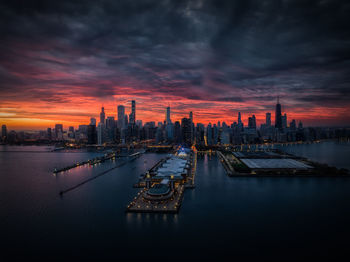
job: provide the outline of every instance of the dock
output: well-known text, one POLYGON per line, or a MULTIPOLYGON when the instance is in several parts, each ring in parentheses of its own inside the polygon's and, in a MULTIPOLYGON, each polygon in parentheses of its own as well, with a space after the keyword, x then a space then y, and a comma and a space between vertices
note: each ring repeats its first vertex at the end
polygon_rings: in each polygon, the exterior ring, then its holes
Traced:
POLYGON ((233 176, 235 173, 235 171, 225 156, 219 151, 218 150, 217 155, 218 155, 221 162, 228 176, 233 176))
POLYGON ((121 163, 117 164, 113 167, 98 174, 79 183, 67 189, 59 191, 59 195, 63 196, 62 195, 79 187, 90 181, 91 181, 97 178, 110 172, 111 171, 124 165, 128 162, 133 161, 137 158, 143 154, 139 152, 131 155, 129 155, 128 159, 124 161, 121 163))
POLYGON ((148 189, 146 188, 142 189, 133 200, 127 207, 127 211, 129 212, 146 213, 178 213, 182 202, 183 196, 185 190, 185 186, 183 185, 179 185, 176 189, 174 194, 172 198, 171 199, 158 202, 146 201, 143 199, 143 195, 148 189))
POLYGON ((177 153, 160 160, 145 173, 141 175, 139 181, 133 186, 137 188, 142 188, 126 208, 126 212, 151 213, 178 213, 182 203, 184 193, 186 189, 191 189, 195 188, 195 177, 197 165, 197 150, 192 146, 192 150, 181 148, 177 153))
POLYGON ((90 165, 92 166, 101 163, 105 162, 107 160, 113 159, 113 160, 118 157, 137 157, 144 153, 145 152, 137 152, 133 154, 125 156, 121 155, 117 155, 116 152, 110 152, 112 153, 108 153, 101 157, 97 157, 90 160, 82 161, 83 162, 78 162, 69 166, 57 169, 56 167, 53 173, 56 174, 67 171, 71 169, 86 165, 90 165))

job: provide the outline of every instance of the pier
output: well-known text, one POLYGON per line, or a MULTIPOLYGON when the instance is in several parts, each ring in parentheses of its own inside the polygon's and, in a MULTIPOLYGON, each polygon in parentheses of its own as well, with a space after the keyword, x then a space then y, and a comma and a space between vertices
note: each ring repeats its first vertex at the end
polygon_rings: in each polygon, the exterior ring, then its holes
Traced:
POLYGON ((185 188, 195 189, 195 179, 197 164, 197 151, 195 147, 194 146, 192 147, 193 153, 192 157, 193 157, 192 161, 191 168, 190 172, 187 178, 187 180, 185 184, 185 188))
POLYGON ((228 176, 234 176, 232 175, 236 172, 235 171, 225 156, 219 151, 217 152, 221 162, 228 176))
POLYGON ((52 172, 55 174, 56 174, 67 171, 71 169, 89 164, 90 165, 95 165, 106 161, 107 160, 114 159, 118 157, 132 157, 140 155, 144 153, 145 152, 139 152, 129 155, 125 156, 121 155, 118 155, 114 152, 110 152, 112 153, 105 154, 104 156, 100 157, 93 158, 93 159, 81 162, 78 162, 69 166, 62 168, 56 169, 52 172))
POLYGON ((154 202, 150 200, 145 200, 143 196, 147 192, 147 188, 142 189, 133 200, 127 207, 127 212, 150 213, 178 213, 182 202, 183 196, 185 189, 185 185, 179 185, 175 190, 173 196, 168 200, 154 202))
POLYGON ((64 190, 61 190, 59 193, 61 196, 66 193, 75 189, 85 184, 86 183, 95 179, 110 172, 111 171, 124 165, 128 162, 133 161, 137 158, 141 156, 142 154, 143 153, 139 152, 128 156, 128 159, 107 170, 104 171, 93 177, 87 179, 81 182, 76 185, 64 190))
POLYGON ((126 212, 157 213, 176 213, 179 211, 182 201, 185 189, 190 189, 195 187, 195 178, 197 163, 197 152, 194 146, 192 150, 181 148, 178 152, 159 161, 146 172, 146 174, 142 175, 134 187, 142 188, 126 208, 126 212))

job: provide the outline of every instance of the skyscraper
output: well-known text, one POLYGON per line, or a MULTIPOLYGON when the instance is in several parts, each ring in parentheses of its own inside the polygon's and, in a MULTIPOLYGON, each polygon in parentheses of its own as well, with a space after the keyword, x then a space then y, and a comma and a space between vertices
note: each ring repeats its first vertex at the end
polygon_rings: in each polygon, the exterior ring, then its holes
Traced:
POLYGON ((266 113, 266 126, 269 127, 271 126, 271 113, 267 112, 269 113, 266 113))
POLYGON ((243 131, 243 123, 241 119, 241 112, 238 112, 238 126, 237 124, 238 128, 238 131, 243 131))
POLYGON ((182 118, 181 123, 182 139, 183 143, 187 146, 191 146, 192 144, 192 129, 191 120, 188 118, 182 118))
POLYGON ((128 126, 129 122, 129 119, 127 114, 125 114, 124 117, 124 127, 128 126))
POLYGON ((171 123, 170 112, 170 107, 167 107, 166 112, 166 124, 170 124, 171 123))
POLYGON ((214 145, 218 144, 218 128, 216 124, 213 124, 212 133, 213 139, 213 143, 214 145))
POLYGON ((286 113, 281 117, 282 119, 282 128, 287 128, 287 117, 286 113))
POLYGON ((90 125, 79 125, 78 130, 78 137, 83 139, 87 139, 88 137, 88 126, 90 125))
POLYGON ((125 124, 125 107, 123 105, 119 105, 118 108, 118 115, 117 126, 119 129, 124 128, 125 124))
POLYGON ((279 98, 278 96, 277 101, 275 115, 275 127, 281 129, 282 129, 282 121, 281 110, 281 106, 279 102, 279 98))
POLYGON ((136 104, 135 100, 132 100, 131 111, 129 118, 130 125, 131 124, 133 124, 133 126, 136 122, 136 104))
POLYGON ((296 121, 294 118, 291 123, 290 121, 290 129, 294 131, 296 130, 296 121))
POLYGON ((104 123, 100 122, 98 125, 97 132, 97 139, 98 145, 102 145, 106 140, 105 131, 105 127, 104 123))
POLYGON ((238 125, 242 124, 241 117, 241 112, 238 112, 238 125))
POLYGON ((105 116, 104 107, 101 108, 100 119, 100 123, 106 124, 105 123, 105 116))
POLYGON ((195 129, 193 121, 193 114, 191 110, 189 114, 189 118, 191 125, 191 142, 195 141, 194 140, 195 129))
POLYGON ((63 140, 63 125, 61 124, 56 124, 55 127, 55 136, 57 140, 63 140))
POLYGON ((88 140, 88 144, 96 144, 97 140, 96 125, 91 124, 89 125, 88 126, 87 134, 88 140))
POLYGON ((114 141, 116 136, 115 125, 115 121, 114 117, 110 116, 106 118, 106 124, 105 126, 107 135, 106 140, 107 141, 114 141))
POLYGON ((68 137, 70 138, 74 138, 75 137, 75 133, 74 126, 69 126, 68 131, 68 137))
POLYGON ((129 115, 129 123, 132 124, 133 120, 133 115, 132 111, 129 115))
POLYGON ((51 140, 52 138, 52 133, 51 128, 47 128, 47 136, 48 140, 51 140))
POLYGON ((96 126, 96 119, 94 118, 90 118, 90 125, 92 125, 96 126))
POLYGON ((6 125, 2 125, 2 138, 6 138, 7 136, 7 129, 6 125))
POLYGON ((213 143, 212 128, 211 123, 209 123, 207 127, 206 137, 207 139, 207 145, 212 145, 213 143))
POLYGON ((203 124, 199 123, 197 123, 196 132, 196 144, 204 144, 205 140, 205 126, 203 124))
POLYGON ((136 120, 136 124, 141 130, 142 126, 142 120, 136 120))
POLYGON ((256 119, 255 115, 252 115, 252 117, 249 117, 248 120, 248 127, 251 129, 256 129, 256 119))
POLYGON ((174 124, 170 123, 166 124, 165 130, 166 132, 166 138, 168 142, 170 142, 174 140, 174 124))
POLYGON ((113 116, 108 116, 106 120, 106 128, 109 129, 113 129, 115 126, 115 120, 113 116))
POLYGON ((174 128, 174 132, 175 142, 177 143, 181 143, 181 128, 180 123, 181 122, 177 121, 176 120, 174 128))

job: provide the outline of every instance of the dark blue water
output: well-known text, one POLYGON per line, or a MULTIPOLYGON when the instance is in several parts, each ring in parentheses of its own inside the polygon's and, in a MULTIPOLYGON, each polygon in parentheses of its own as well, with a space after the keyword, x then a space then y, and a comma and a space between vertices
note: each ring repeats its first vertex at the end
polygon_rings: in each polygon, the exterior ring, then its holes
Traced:
MULTIPOLYGON (((178 215, 149 214, 125 214, 125 207, 138 191, 132 187, 138 176, 164 155, 158 154, 146 154, 134 161, 88 183, 68 193, 61 198, 57 192, 81 181, 113 166, 116 162, 108 162, 92 168, 84 166, 56 176, 51 173, 54 167, 63 166, 95 156, 100 154, 86 152, 76 153, 57 152, 53 153, 13 152, 0 152, 0 188, 1 230, 2 240, 0 258, 24 259, 81 260, 152 259, 165 259, 184 260, 188 258, 218 258, 267 261, 275 260, 284 261, 293 261, 307 258, 314 259, 329 257, 333 259, 348 254, 348 242, 350 214, 350 179, 342 178, 230 178, 226 176, 224 170, 216 156, 201 156, 198 160, 195 190, 186 191, 183 204, 178 215)), ((30 149, 26 147, 19 150, 30 149)))
POLYGON ((313 161, 323 163, 340 168, 345 168, 350 170, 350 142, 344 142, 329 141, 315 144, 300 144, 284 146, 280 146, 279 148, 289 153, 290 153, 308 158, 313 161))

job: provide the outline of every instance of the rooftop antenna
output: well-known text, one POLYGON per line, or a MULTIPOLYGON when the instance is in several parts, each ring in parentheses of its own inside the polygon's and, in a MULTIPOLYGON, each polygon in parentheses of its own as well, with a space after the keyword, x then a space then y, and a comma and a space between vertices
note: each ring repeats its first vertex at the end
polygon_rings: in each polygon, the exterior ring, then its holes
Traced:
POLYGON ((277 91, 276 89, 277 93, 277 104, 279 104, 280 92, 280 87, 281 86, 277 85, 277 91))

